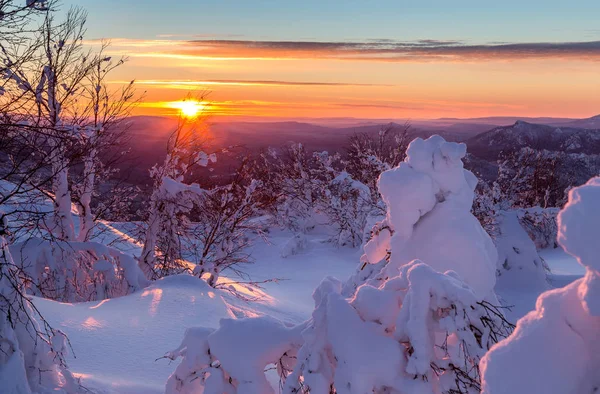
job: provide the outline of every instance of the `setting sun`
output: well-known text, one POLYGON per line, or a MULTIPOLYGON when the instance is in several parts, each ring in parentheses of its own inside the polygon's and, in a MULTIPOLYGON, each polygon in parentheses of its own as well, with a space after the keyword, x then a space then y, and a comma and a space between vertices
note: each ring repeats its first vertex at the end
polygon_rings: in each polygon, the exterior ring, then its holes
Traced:
POLYGON ((199 113, 203 111, 207 103, 190 100, 186 100, 184 101, 171 102, 169 106, 172 108, 175 108, 179 110, 181 115, 188 118, 192 118, 196 117, 199 113))

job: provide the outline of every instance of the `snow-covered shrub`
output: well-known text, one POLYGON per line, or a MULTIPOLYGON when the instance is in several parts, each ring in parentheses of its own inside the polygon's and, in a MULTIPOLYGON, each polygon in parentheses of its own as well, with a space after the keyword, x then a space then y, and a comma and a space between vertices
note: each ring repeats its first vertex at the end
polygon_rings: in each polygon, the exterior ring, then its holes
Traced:
POLYGON ((387 207, 387 217, 377 225, 379 235, 372 238, 365 246, 362 262, 376 264, 387 257, 389 261, 375 277, 389 277, 388 272, 395 273, 399 267, 415 259, 421 260, 439 272, 453 270, 474 290, 480 299, 492 296, 495 280, 497 253, 492 241, 471 212, 477 179, 471 172, 464 169, 461 159, 466 154, 466 145, 448 142, 437 135, 425 140, 418 138, 412 141, 407 150, 407 157, 399 166, 381 174, 378 182, 379 190, 387 207))
POLYGON ((362 242, 363 232, 366 224, 367 218, 372 208, 370 190, 366 185, 352 179, 349 174, 345 172, 340 172, 329 184, 325 192, 325 198, 321 209, 325 212, 336 232, 332 239, 335 244, 340 246, 349 245, 353 247, 359 246, 362 242))
POLYGON ((558 243, 587 269, 585 276, 563 288, 545 292, 537 300, 536 309, 518 321, 515 331, 510 337, 496 345, 481 361, 483 394, 529 394, 533 393, 564 394, 596 393, 600 387, 600 284, 600 248, 597 238, 597 227, 600 220, 600 178, 593 178, 583 186, 572 189, 569 194, 569 201, 558 216, 558 243))
POLYGON ((150 174, 154 182, 154 187, 150 200, 150 204, 144 237, 144 246, 139 258, 140 266, 148 279, 155 279, 172 274, 180 273, 189 269, 182 260, 182 237, 186 232, 189 225, 189 219, 186 215, 196 206, 206 191, 197 184, 184 184, 184 179, 190 169, 196 165, 204 167, 217 160, 215 154, 207 154, 199 148, 198 136, 200 132, 194 123, 181 122, 170 136, 166 157, 162 165, 156 165, 151 169, 150 174))
POLYGON ((475 192, 475 196, 473 201, 472 212, 474 216, 478 219, 481 225, 489 235, 493 238, 497 235, 498 228, 497 227, 497 214, 500 208, 494 194, 496 190, 492 188, 485 182, 478 182, 475 192))
POLYGON ((513 289, 517 288, 533 290, 544 290, 548 288, 547 276, 549 269, 546 263, 539 255, 536 246, 521 224, 519 217, 520 211, 498 211, 497 216, 496 232, 494 240, 498 253, 497 276, 497 286, 513 289))
POLYGON ((560 208, 548 208, 544 209, 537 207, 533 207, 533 208, 521 209, 517 211, 519 221, 539 250, 550 247, 554 248, 558 246, 556 240, 558 231, 557 216, 560 208))
POLYGON ((61 393, 72 394, 80 392, 80 383, 68 369, 65 359, 67 353, 66 338, 62 332, 52 329, 39 314, 25 294, 25 287, 21 278, 20 268, 14 263, 5 238, 6 221, 3 215, 0 224, 0 386, 2 393, 12 394, 51 393, 61 393))
POLYGON ((555 206, 557 196, 562 197, 563 188, 559 184, 556 169, 560 160, 559 153, 525 147, 515 152, 511 152, 499 162, 498 176, 496 182, 497 187, 501 190, 503 200, 507 201, 510 206, 518 208, 524 208, 538 206, 545 208, 555 206))
POLYGON ((363 232, 367 217, 373 209, 371 192, 367 186, 354 179, 346 172, 341 170, 339 155, 331 155, 326 151, 309 154, 301 144, 292 144, 281 154, 271 150, 269 155, 263 154, 260 169, 255 177, 263 183, 263 193, 276 197, 270 203, 270 210, 279 224, 299 233, 304 233, 314 227, 318 222, 317 218, 322 218, 321 223, 330 225, 334 232, 330 240, 337 245, 359 246, 362 241, 363 232))
POLYGON ((253 166, 252 178, 259 180, 263 186, 263 200, 265 208, 275 219, 276 224, 296 232, 304 233, 315 226, 314 209, 317 200, 314 174, 311 165, 313 158, 302 144, 297 142, 278 150, 270 147, 267 152, 263 152, 253 166))
POLYGON ((301 233, 297 233, 287 241, 284 245, 281 250, 281 256, 285 258, 290 256, 298 254, 307 249, 307 239, 305 235, 301 233))
POLYGON ((479 371, 477 367, 479 360, 492 344, 510 333, 511 327, 490 303, 477 300, 475 293, 452 272, 440 273, 420 261, 416 260, 403 266, 397 276, 381 281, 378 288, 367 284, 360 286, 351 301, 341 295, 341 282, 331 278, 326 279, 314 293, 315 309, 308 327, 303 331, 304 345, 297 351, 297 363, 285 382, 284 393, 329 393, 333 390, 338 393, 395 392, 479 393, 479 371))
POLYGON ((275 393, 265 375, 265 368, 270 364, 276 364, 283 369, 292 359, 294 350, 301 346, 301 330, 304 326, 287 327, 277 320, 267 317, 245 319, 222 319, 219 329, 193 328, 187 329, 180 347, 164 356, 173 360, 182 357, 182 361, 167 381, 165 394, 195 394, 201 392, 205 394, 241 393, 248 394, 262 394, 275 393))
POLYGON ((132 257, 114 248, 93 242, 81 242, 49 241, 37 238, 33 238, 10 246, 11 253, 16 258, 18 266, 24 276, 28 293, 64 302, 76 302, 97 300, 122 296, 146 287, 148 283, 136 260, 132 257))
POLYGON ((385 208, 381 202, 377 187, 377 180, 380 174, 385 171, 397 166, 405 157, 405 152, 409 142, 408 135, 408 124, 401 126, 391 123, 382 127, 376 135, 365 134, 367 133, 353 135, 350 139, 343 162, 345 171, 349 173, 352 178, 365 185, 370 189, 373 206, 385 213, 385 208))
POLYGON ((242 277, 247 277, 241 266, 252 262, 248 250, 253 235, 261 235, 264 227, 260 221, 254 220, 260 213, 261 206, 260 201, 262 182, 249 178, 248 161, 244 159, 231 182, 226 186, 218 187, 203 195, 198 201, 198 221, 193 223, 190 229, 190 235, 193 239, 191 252, 192 262, 196 264, 193 270, 193 274, 199 276, 208 275, 207 283, 212 286, 216 286, 220 273, 224 270, 229 270, 242 277))

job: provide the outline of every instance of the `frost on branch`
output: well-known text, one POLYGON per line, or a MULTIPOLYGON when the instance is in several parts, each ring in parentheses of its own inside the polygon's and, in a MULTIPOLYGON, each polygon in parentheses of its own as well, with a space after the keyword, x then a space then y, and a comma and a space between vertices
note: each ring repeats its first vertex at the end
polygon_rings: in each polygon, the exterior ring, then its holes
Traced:
POLYGON ((536 309, 518 321, 516 329, 511 336, 494 347, 481 362, 483 378, 483 394, 528 394, 532 393, 565 394, 594 393, 600 389, 600 286, 600 248, 597 237, 597 227, 600 220, 600 178, 593 178, 583 186, 571 189, 568 202, 558 216, 558 243, 587 269, 585 276, 563 288, 545 292, 537 300, 536 309))
POLYGON ((361 269, 356 275, 346 294, 352 294, 352 288, 362 283, 361 279, 367 279, 361 271, 367 269, 372 271, 368 277, 371 281, 394 275, 398 268, 415 259, 421 260, 439 272, 454 270, 474 290, 479 300, 489 297, 491 301, 496 298, 492 295, 495 282, 497 252, 491 239, 470 211, 472 206, 477 179, 471 172, 464 169, 462 159, 466 153, 466 145, 445 141, 441 136, 433 136, 426 140, 418 138, 412 141, 408 147, 406 159, 396 167, 381 174, 378 183, 379 191, 388 208, 386 218, 374 226, 371 239, 365 246, 361 269), (378 264, 382 269, 370 267, 367 264, 378 264))

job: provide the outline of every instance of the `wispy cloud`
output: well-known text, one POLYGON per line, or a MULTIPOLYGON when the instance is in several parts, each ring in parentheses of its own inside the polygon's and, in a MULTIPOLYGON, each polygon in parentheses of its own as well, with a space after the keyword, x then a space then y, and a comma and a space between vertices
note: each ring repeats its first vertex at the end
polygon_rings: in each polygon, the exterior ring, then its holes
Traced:
MULTIPOLYGON (((593 61, 600 61, 600 41, 572 42, 537 42, 521 43, 499 42, 480 44, 471 44, 463 41, 451 40, 437 40, 425 39, 409 42, 386 39, 359 41, 270 41, 219 39, 169 39, 141 40, 116 38, 111 40, 115 49, 124 54, 128 48, 131 56, 162 57, 189 59, 193 58, 219 60, 242 59, 330 59, 399 62, 453 62, 538 59, 548 58, 593 61)), ((93 44, 98 40, 89 40, 93 44)))
MULTIPOLYGON (((350 87, 387 86, 392 86, 394 85, 358 83, 332 82, 304 81, 290 81, 268 80, 248 80, 226 79, 217 79, 215 80, 135 80, 136 85, 149 85, 157 87, 174 88, 189 89, 193 87, 199 87, 217 85, 244 86, 334 86, 341 87, 346 86, 350 87)), ((127 84, 131 81, 110 81, 114 84, 127 84)))
POLYGON ((226 57, 323 58, 389 61, 475 61, 550 58, 575 58, 583 60, 600 60, 600 41, 578 42, 553 42, 475 44, 469 44, 459 41, 420 40, 412 42, 403 42, 388 40, 357 42, 280 41, 216 40, 192 40, 176 48, 175 53, 191 55, 226 57))

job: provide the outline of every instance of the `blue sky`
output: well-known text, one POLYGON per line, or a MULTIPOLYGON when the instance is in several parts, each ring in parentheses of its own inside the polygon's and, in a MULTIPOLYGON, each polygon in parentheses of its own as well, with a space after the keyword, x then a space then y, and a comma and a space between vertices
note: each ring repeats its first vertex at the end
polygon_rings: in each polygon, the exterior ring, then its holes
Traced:
POLYGON ((327 0, 282 1, 270 0, 217 0, 213 1, 117 0, 72 0, 64 5, 79 4, 89 10, 89 37, 101 38, 107 35, 130 38, 152 38, 163 34, 186 35, 199 35, 220 38, 295 40, 351 40, 388 38, 401 40, 428 39, 453 39, 474 42, 583 41, 600 40, 600 1, 586 0, 574 2, 562 1, 528 1, 524 0, 482 1, 413 0, 409 1, 385 0, 378 1, 356 0, 337 1, 327 0))

